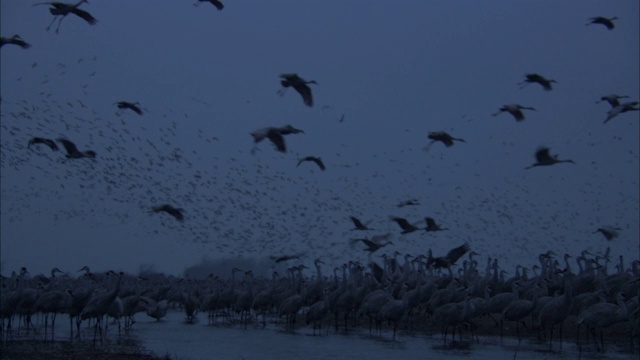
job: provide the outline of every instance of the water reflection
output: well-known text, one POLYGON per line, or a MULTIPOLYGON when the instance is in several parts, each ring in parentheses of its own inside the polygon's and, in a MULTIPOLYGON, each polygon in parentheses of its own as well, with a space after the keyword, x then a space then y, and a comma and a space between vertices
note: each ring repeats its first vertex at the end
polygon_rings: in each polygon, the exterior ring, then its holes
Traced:
POLYGON ((195 360, 216 358, 225 359, 377 359, 434 359, 438 358, 457 359, 579 359, 637 359, 637 354, 632 354, 610 346, 605 354, 597 353, 590 349, 581 349, 575 343, 565 342, 561 351, 557 349, 550 351, 547 344, 533 340, 523 340, 519 345, 517 338, 505 338, 501 343, 498 337, 480 337, 479 342, 469 342, 469 334, 463 334, 463 342, 457 341, 454 347, 449 344, 443 345, 441 334, 423 335, 411 335, 400 331, 394 341, 390 331, 383 331, 381 336, 369 334, 367 330, 356 330, 338 334, 331 330, 327 336, 324 328, 321 336, 313 335, 311 328, 299 328, 295 332, 285 331, 276 325, 268 324, 266 328, 250 326, 246 329, 226 325, 207 326, 206 320, 192 324, 185 324, 183 313, 174 311, 169 313, 162 323, 151 319, 141 319, 135 324, 132 334, 143 342, 144 346, 158 355, 168 355, 174 358, 195 360))

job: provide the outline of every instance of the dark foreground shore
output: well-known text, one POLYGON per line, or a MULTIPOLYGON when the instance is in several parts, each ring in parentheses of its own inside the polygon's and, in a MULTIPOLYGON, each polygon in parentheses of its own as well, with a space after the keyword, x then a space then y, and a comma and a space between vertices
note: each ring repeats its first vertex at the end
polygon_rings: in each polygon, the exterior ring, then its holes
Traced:
POLYGON ((14 360, 84 360, 88 359, 97 360, 127 359, 162 360, 170 360, 170 356, 159 356, 144 349, 139 342, 129 339, 113 342, 106 342, 103 344, 93 345, 92 342, 77 342, 61 341, 49 342, 30 340, 15 340, 3 342, 0 348, 0 359, 14 360))

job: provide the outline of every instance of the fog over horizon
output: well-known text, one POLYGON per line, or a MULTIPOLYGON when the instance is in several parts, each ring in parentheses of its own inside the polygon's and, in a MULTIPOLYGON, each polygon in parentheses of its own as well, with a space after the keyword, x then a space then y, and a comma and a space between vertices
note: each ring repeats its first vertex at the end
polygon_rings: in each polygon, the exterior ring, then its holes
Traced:
POLYGON ((92 1, 79 6, 97 19, 95 26, 72 14, 65 17, 57 34, 48 7, 33 1, 0 1, 0 35, 7 38, 17 34, 32 46, 26 50, 8 43, 0 49, 0 273, 5 277, 25 266, 32 276, 56 267, 75 277, 86 264, 94 272, 112 270, 136 273, 143 268, 183 276, 185 270, 206 261, 220 265, 220 276, 229 276, 233 265, 264 274, 302 263, 314 274, 313 259, 322 258, 324 275, 348 261, 383 263, 380 254, 395 255, 403 263, 405 254, 441 256, 466 241, 477 254, 478 270, 484 271, 488 258, 498 259, 500 267, 512 276, 516 265, 532 268, 541 253, 553 251, 562 269, 566 252, 574 272, 582 250, 601 257, 610 248, 610 273, 623 255, 625 266, 640 258, 640 111, 627 111, 603 123, 612 107, 600 97, 611 94, 625 95, 621 102, 640 101, 640 7, 637 1, 587 1, 397 2, 345 0, 340 2, 227 0, 222 12, 207 3, 127 1, 92 1), (290 124, 305 133, 284 135, 287 153, 278 152, 268 139, 254 144, 251 131, 290 124), (74 141, 80 151, 94 150, 97 158, 66 159, 61 143, 57 152, 42 144, 27 145, 33 137, 74 141), (292 87, 279 96, 281 73, 296 73, 310 83, 314 105, 308 107, 292 87), (447 231, 403 233, 391 217, 402 217, 424 229, 426 216, 434 218, 447 231), (545 145, 552 155, 576 162, 526 168, 535 162, 534 152, 545 145), (363 243, 351 240, 390 233, 390 244, 369 255, 363 243), (532 72, 557 81, 548 92, 538 84, 519 85, 532 72), (428 133, 442 130, 465 142, 429 144, 428 133), (164 203, 183 209, 184 222, 151 209, 164 203), (537 109, 525 110, 523 122, 498 109, 509 103, 537 109), (614 30, 587 22, 595 16, 616 17, 614 30), (118 101, 138 102, 143 115, 115 106, 118 101), (618 237, 607 241, 597 228, 618 228, 618 237), (349 217, 358 217, 373 230, 356 231, 349 217), (298 162, 306 156, 319 156, 327 167, 324 172, 312 161, 298 162), (276 265, 272 256, 300 255, 276 265), (397 206, 414 198, 418 205, 397 206))

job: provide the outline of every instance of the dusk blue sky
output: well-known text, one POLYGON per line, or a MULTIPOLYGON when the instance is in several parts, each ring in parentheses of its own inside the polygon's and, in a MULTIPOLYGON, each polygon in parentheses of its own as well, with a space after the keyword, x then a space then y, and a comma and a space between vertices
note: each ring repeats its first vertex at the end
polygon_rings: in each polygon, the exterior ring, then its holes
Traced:
POLYGON ((349 239, 391 232, 394 242, 376 253, 425 254, 429 248, 438 256, 466 241, 480 255, 481 270, 489 257, 499 259, 502 268, 512 273, 516 264, 532 267, 541 252, 569 253, 575 258, 585 249, 601 255, 609 245, 614 263, 624 254, 627 265, 639 256, 639 112, 627 112, 604 124, 610 105, 596 102, 607 94, 628 95, 627 101, 639 101, 639 6, 637 1, 387 1, 225 0, 222 12, 207 3, 195 7, 191 1, 92 1, 81 6, 99 21, 94 27, 72 14, 65 18, 58 33, 45 29, 53 18, 46 5, 31 6, 38 1, 4 0, 0 2, 0 32, 3 38, 18 34, 33 47, 25 50, 9 44, 1 48, 1 274, 7 275, 25 265, 33 275, 57 267, 72 274, 85 264, 97 271, 112 269, 136 272, 141 264, 152 264, 159 270, 175 274, 204 259, 252 258, 301 253, 307 265, 320 256, 331 267, 349 260, 369 261, 362 244, 351 245, 349 239), (30 137, 65 138, 97 153, 97 159, 71 159, 42 145, 26 147, 30 137), (254 146, 250 132, 260 128, 290 124, 306 133, 285 136, 289 152, 281 154, 266 140, 254 146), (293 88, 279 97, 279 74, 292 72, 319 83, 312 86, 315 105, 307 108, 293 88), (450 231, 402 235, 390 216, 402 216, 415 223, 430 215, 450 231), (553 154, 576 162, 528 169, 539 146, 548 146, 553 154), (446 131, 467 141, 448 148, 437 142, 426 151, 428 131, 446 131), (535 107, 521 123, 506 113, 492 116, 502 105, 512 103, 535 107), (164 213, 150 215, 149 208, 166 202, 184 209, 185 220, 182 224, 164 213), (544 91, 538 84, 518 87, 527 72, 557 80, 552 91, 544 91), (594 16, 617 17, 615 30, 585 23, 594 16), (602 226, 620 227, 620 236, 609 242, 593 231, 602 226), (116 109, 115 101, 139 102, 145 115, 116 109), (299 158, 309 155, 320 156, 328 169, 323 172, 310 162, 296 166, 299 158), (349 216, 358 216, 376 230, 365 232, 353 231, 349 216), (421 205, 397 208, 397 202, 417 198, 421 205))

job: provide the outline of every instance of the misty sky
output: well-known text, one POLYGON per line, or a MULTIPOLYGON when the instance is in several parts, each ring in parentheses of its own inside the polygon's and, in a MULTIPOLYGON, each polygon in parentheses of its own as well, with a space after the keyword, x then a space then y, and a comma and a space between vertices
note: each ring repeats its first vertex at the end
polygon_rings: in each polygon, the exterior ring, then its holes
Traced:
POLYGON ((31 6, 38 1, 2 0, 0 32, 5 38, 17 34, 33 46, 27 50, 8 44, 1 48, 1 274, 7 275, 25 265, 33 275, 57 267, 72 274, 85 264, 95 271, 112 269, 136 272, 141 264, 153 264, 159 270, 177 274, 204 258, 251 258, 302 253, 305 263, 319 257, 332 266, 350 260, 368 261, 362 244, 351 245, 349 239, 392 232, 394 242, 376 253, 424 254, 430 247, 437 256, 467 241, 480 256, 482 270, 488 257, 499 259, 501 267, 511 273, 516 264, 532 267, 542 251, 576 256, 584 249, 600 255, 609 245, 614 263, 623 253, 627 265, 639 256, 639 112, 627 112, 604 124, 610 105, 596 102, 605 94, 629 95, 628 101, 639 100, 639 1, 390 1, 225 0, 222 12, 207 3, 195 7, 191 1, 93 0, 81 6, 99 21, 94 27, 72 14, 63 19, 59 33, 45 29, 53 18, 46 5, 31 6), (97 153, 97 159, 69 159, 41 144, 27 148, 30 137, 65 138, 97 153), (285 137, 289 151, 282 155, 266 140, 254 146, 250 131, 287 123, 306 132, 285 137), (279 97, 279 74, 291 72, 319 83, 312 86, 315 105, 307 108, 293 88, 279 97), (402 216, 415 223, 430 215, 450 231, 402 235, 390 216, 402 216), (548 146, 553 154, 576 162, 528 169, 539 146, 548 146), (467 141, 448 148, 437 142, 426 151, 428 131, 445 131, 467 141), (511 103, 534 107, 520 123, 505 113, 492 116, 502 105, 511 103), (552 91, 544 91, 538 84, 518 87, 527 72, 557 80, 552 91), (181 223, 164 213, 151 214, 148 209, 165 202, 184 209, 185 221, 181 223), (584 26, 594 16, 619 17, 611 31, 600 25, 584 26), (609 242, 593 231, 602 226, 619 227, 621 236, 609 242), (115 101, 139 102, 145 115, 116 109, 115 101), (327 166, 326 172, 309 162, 296 166, 300 157, 319 155, 327 166), (376 230, 355 232, 348 216, 357 216, 376 230), (421 205, 397 208, 397 202, 417 198, 421 205))

